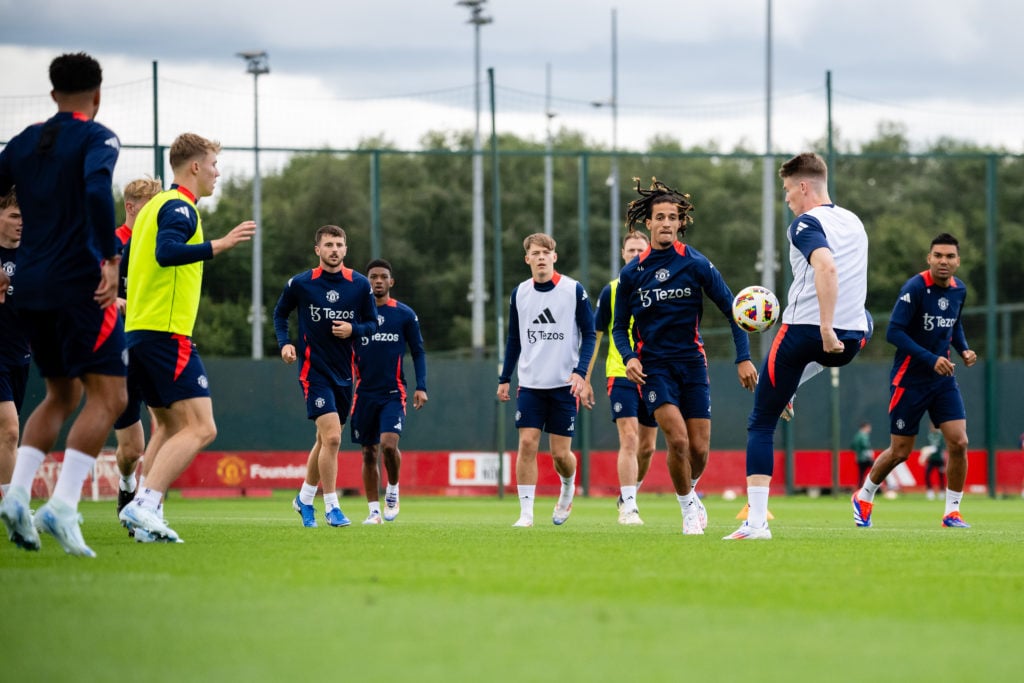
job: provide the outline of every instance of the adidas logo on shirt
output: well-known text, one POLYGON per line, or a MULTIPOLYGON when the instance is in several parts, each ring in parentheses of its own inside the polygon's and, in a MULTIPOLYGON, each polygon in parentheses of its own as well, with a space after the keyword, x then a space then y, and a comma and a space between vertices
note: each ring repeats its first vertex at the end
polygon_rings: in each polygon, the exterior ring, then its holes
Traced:
POLYGON ((542 313, 533 320, 532 324, 553 324, 557 322, 548 308, 545 308, 542 313))
POLYGON ((910 294, 908 292, 901 297, 900 296, 900 301, 907 303, 912 303, 910 294))

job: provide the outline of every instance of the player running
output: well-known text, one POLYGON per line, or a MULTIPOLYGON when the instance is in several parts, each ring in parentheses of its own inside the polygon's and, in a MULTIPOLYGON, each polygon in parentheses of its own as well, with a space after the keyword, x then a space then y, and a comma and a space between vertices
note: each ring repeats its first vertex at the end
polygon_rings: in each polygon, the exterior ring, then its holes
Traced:
POLYGON ((407 346, 412 356, 416 378, 413 407, 418 410, 428 402, 426 386, 426 355, 417 315, 410 307, 392 298, 390 292, 395 283, 391 263, 382 259, 375 259, 368 264, 366 273, 371 285, 377 309, 377 330, 370 335, 361 337, 355 348, 356 370, 356 387, 350 426, 353 441, 361 445, 363 457, 362 476, 370 513, 363 524, 379 524, 383 521, 394 521, 399 513, 399 482, 401 455, 398 445, 405 421, 407 389, 403 365, 407 346), (380 508, 378 454, 382 454, 387 477, 383 515, 380 508))
POLYGON ((959 386, 954 376, 955 365, 950 358, 950 346, 957 350, 968 368, 977 363, 977 354, 968 347, 961 320, 961 316, 967 293, 965 283, 954 276, 960 264, 958 239, 944 232, 932 240, 927 259, 928 269, 910 278, 901 288, 889 322, 886 339, 897 347, 891 373, 889 414, 891 438, 889 447, 879 455, 860 489, 851 497, 855 523, 858 527, 870 527, 875 493, 893 469, 908 458, 914 446, 922 417, 927 412, 933 424, 938 426, 948 446, 947 483, 945 509, 941 524, 945 527, 968 528, 960 512, 967 471, 967 439, 965 409, 959 386))
POLYGON ((316 424, 316 440, 307 460, 307 475, 292 505, 300 515, 304 527, 317 527, 313 503, 318 485, 322 485, 326 522, 333 527, 344 527, 352 524, 339 507, 337 489, 337 462, 343 425, 350 412, 352 401, 353 341, 373 334, 377 327, 377 312, 369 282, 364 276, 344 266, 343 260, 347 252, 347 235, 340 226, 324 225, 315 232, 314 248, 319 260, 319 266, 289 278, 273 312, 274 328, 282 359, 290 364, 299 359, 299 381, 305 399, 308 418, 316 424), (298 309, 298 346, 291 341, 288 322, 291 311, 298 309))

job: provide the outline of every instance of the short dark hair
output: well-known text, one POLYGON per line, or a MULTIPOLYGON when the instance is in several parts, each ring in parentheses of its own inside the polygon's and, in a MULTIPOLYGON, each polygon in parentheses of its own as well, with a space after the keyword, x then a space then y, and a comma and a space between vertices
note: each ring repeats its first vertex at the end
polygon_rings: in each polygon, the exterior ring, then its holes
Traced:
POLYGON ((102 70, 97 60, 84 52, 61 54, 51 62, 49 69, 49 76, 54 91, 66 94, 73 94, 95 90, 100 87, 102 80, 102 70))
POLYGON ((368 274, 371 269, 376 268, 385 268, 393 277, 393 270, 391 264, 387 260, 380 258, 375 258, 367 264, 365 272, 368 274))
POLYGON ((810 152, 806 152, 797 155, 783 163, 779 171, 779 176, 783 179, 791 177, 807 177, 827 181, 828 171, 826 162, 820 155, 810 152))
POLYGON ((957 251, 959 251, 959 242, 955 237, 948 233, 941 233, 931 240, 930 246, 941 245, 949 245, 957 247, 957 251))
POLYGON ((339 226, 327 224, 321 227, 316 231, 314 244, 319 245, 323 235, 328 235, 336 237, 341 237, 347 245, 347 236, 344 230, 339 226))

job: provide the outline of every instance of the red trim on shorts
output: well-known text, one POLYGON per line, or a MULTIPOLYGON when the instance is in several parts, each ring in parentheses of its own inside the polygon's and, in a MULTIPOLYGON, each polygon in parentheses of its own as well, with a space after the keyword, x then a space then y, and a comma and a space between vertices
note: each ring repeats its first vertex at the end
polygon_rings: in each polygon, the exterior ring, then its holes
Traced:
POLYGON ((406 385, 401 380, 401 373, 402 359, 399 357, 395 367, 395 378, 397 387, 403 404, 405 403, 407 396, 407 392, 406 385))
POLYGON ((310 348, 307 342, 304 353, 302 364, 299 375, 299 380, 303 388, 304 396, 308 398, 308 375, 311 368, 310 357, 310 348))
POLYGON ((177 381, 181 374, 187 366, 191 356, 191 349, 192 347, 190 338, 184 335, 178 334, 173 334, 170 336, 178 342, 178 349, 176 365, 173 380, 177 381))
POLYGON ((905 391, 904 387, 896 387, 895 391, 894 391, 889 404, 888 411, 891 414, 894 409, 901 399, 905 391))
POLYGON ((893 378, 892 385, 896 386, 900 385, 901 381, 907 370, 909 366, 910 360, 909 355, 903 362, 893 378))
POLYGON ((103 319, 99 333, 93 348, 94 354, 107 341, 115 328, 118 320, 119 313, 115 304, 111 304, 104 310, 103 319))
POLYGON ((767 368, 769 380, 774 388, 775 385, 775 364, 777 351, 788 329, 788 324, 783 324, 780 328, 772 344, 767 361, 767 368))

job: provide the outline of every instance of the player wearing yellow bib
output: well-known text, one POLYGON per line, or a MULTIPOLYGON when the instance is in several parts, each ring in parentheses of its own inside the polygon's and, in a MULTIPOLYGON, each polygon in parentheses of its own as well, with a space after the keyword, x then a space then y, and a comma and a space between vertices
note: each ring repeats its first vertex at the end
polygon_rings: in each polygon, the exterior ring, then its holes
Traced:
MULTIPOLYGON (((636 499, 639 487, 650 466, 656 443, 657 422, 648 412, 639 392, 638 385, 627 379, 625 365, 611 338, 611 329, 618 282, 617 278, 606 285, 600 294, 595 315, 596 341, 595 349, 599 348, 602 336, 607 332, 609 341, 605 367, 612 420, 617 426, 619 443, 617 470, 620 483, 619 512, 619 523, 625 525, 643 525, 636 499)), ((649 248, 649 241, 643 232, 631 231, 625 235, 621 252, 624 263, 628 263, 649 248)), ((594 393, 590 377, 597 357, 596 352, 591 358, 581 399, 584 406, 590 409, 594 406, 594 393)))
POLYGON ((179 135, 170 148, 170 162, 174 178, 171 189, 152 198, 138 215, 127 254, 129 258, 126 327, 129 356, 129 383, 137 385, 144 400, 153 411, 157 429, 161 429, 167 438, 155 453, 152 467, 132 502, 123 508, 119 517, 139 541, 179 542, 178 534, 163 521, 162 500, 172 482, 182 473, 200 450, 214 440, 216 431, 206 373, 191 337, 197 314, 202 280, 203 262, 250 239, 257 229, 253 220, 242 222, 223 237, 205 242, 197 204, 198 198, 212 195, 218 177, 217 158, 221 144, 190 133, 179 135))

